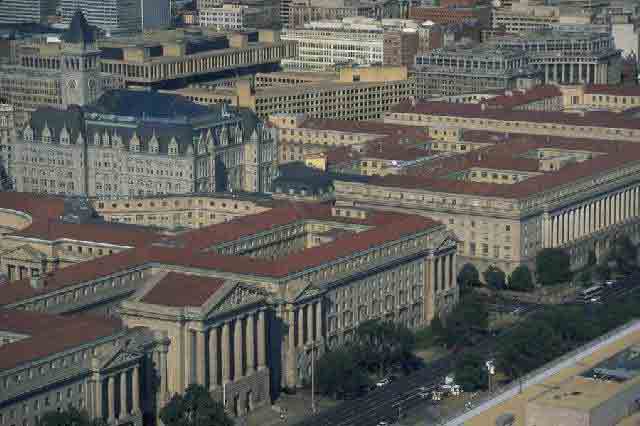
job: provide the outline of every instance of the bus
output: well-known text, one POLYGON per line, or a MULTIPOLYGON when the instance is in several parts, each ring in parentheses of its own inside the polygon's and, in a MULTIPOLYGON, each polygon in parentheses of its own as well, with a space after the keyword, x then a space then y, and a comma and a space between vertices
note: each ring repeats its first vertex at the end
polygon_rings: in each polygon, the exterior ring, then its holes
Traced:
POLYGON ((600 300, 603 289, 601 285, 596 285, 582 290, 580 294, 581 301, 585 303, 594 303, 600 300))

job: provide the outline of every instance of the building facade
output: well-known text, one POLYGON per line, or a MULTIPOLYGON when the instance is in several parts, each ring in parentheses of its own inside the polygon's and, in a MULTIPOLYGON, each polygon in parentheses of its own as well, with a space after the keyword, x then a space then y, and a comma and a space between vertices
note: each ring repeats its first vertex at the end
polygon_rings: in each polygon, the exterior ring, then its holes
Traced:
POLYGON ((55 2, 48 0, 12 0, 0 2, 0 23, 6 23, 10 24, 19 23, 45 23, 48 17, 55 15, 55 2))
POLYGON ((14 159, 12 166, 17 191, 56 193, 109 198, 113 197, 234 190, 257 192, 266 191, 274 174, 277 149, 269 129, 263 127, 249 111, 229 111, 224 105, 214 109, 207 109, 171 95, 130 91, 112 91, 100 98, 99 102, 85 109, 76 108, 64 111, 45 109, 35 111, 14 147, 14 159))
POLYGON ((507 48, 497 48, 478 47, 474 48, 461 48, 435 49, 427 53, 415 56, 415 63, 416 93, 419 98, 458 95, 469 93, 479 93, 487 91, 518 89, 529 89, 542 83, 541 73, 529 65, 528 55, 522 50, 507 48))
POLYGON ((289 0, 288 11, 288 28, 302 28, 308 23, 323 20, 340 20, 344 18, 359 17, 378 19, 400 18, 404 17, 401 2, 393 1, 388 1, 338 0, 327 1, 309 0, 289 0))
POLYGON ((264 9, 238 4, 225 4, 220 7, 199 9, 198 14, 198 21, 200 26, 207 27, 211 27, 217 30, 226 30, 239 31, 247 29, 264 28, 272 28, 273 22, 268 18, 272 17, 264 9))
POLYGON ((340 21, 318 21, 307 23, 302 28, 289 29, 282 35, 282 39, 295 43, 297 47, 297 57, 283 60, 281 65, 286 69, 292 71, 325 71, 335 69, 336 65, 352 64, 357 65, 383 64, 388 65, 411 65, 418 48, 418 32, 421 28, 412 21, 404 20, 387 20, 377 21, 372 18, 345 18, 340 21))
POLYGON ((615 85, 621 81, 621 52, 616 48, 612 34, 589 31, 584 32, 572 31, 561 31, 549 30, 544 32, 515 36, 503 36, 492 39, 491 44, 500 48, 517 48, 526 52, 529 57, 529 64, 538 70, 544 73, 544 83, 571 84, 575 83, 615 85))
MULTIPOLYGON (((252 109, 262 120, 267 120, 271 115, 279 113, 304 114, 319 118, 338 118, 350 120, 371 120, 379 118, 394 105, 410 98, 415 95, 415 81, 409 78, 406 67, 349 67, 340 70, 339 78, 311 83, 290 85, 289 83, 303 78, 297 73, 293 79, 289 73, 280 76, 283 82, 272 87, 253 88, 250 81, 239 80, 234 88, 198 87, 191 87, 170 92, 186 97, 196 103, 215 104, 222 102, 252 109)), ((277 79, 277 75, 271 75, 270 79, 277 79)))
MULTIPOLYGON (((12 341, 0 346, 0 374, 10 380, 0 382, 5 389, 11 380, 35 390, 38 383, 26 377, 41 377, 45 370, 75 366, 91 383, 86 397, 77 386, 67 395, 67 383, 50 382, 49 394, 40 394, 38 410, 23 393, 0 393, 0 418, 30 422, 52 406, 51 394, 57 402, 86 408, 92 417, 103 418, 111 426, 126 424, 142 425, 140 418, 151 420, 174 393, 182 393, 190 383, 202 384, 234 415, 242 415, 267 403, 281 387, 299 387, 310 377, 311 349, 321 352, 348 342, 360 322, 378 318, 416 327, 428 324, 434 315, 447 313, 457 301, 455 238, 444 226, 424 217, 351 208, 334 208, 327 204, 288 204, 271 210, 173 236, 168 235, 138 247, 64 268, 36 279, 27 278, 0 288, 0 303, 6 313, 41 318, 39 335, 30 336, 23 321, 8 321, 3 313, 2 332, 12 341), (84 321, 81 312, 119 317, 125 325, 114 326, 113 320, 84 321), (34 355, 25 344, 43 345, 38 339, 47 332, 56 342, 34 355), (86 345, 87 355, 78 354, 92 369, 87 375, 84 362, 73 361, 75 345, 86 345), (92 341, 104 337, 112 351, 91 350, 92 341), (66 321, 66 339, 59 335, 58 321, 66 321), (97 333, 96 338, 77 331, 81 329, 97 333), (116 334, 120 344, 110 343, 116 334)), ((42 232, 38 224, 56 220, 55 202, 48 211, 38 208, 43 200, 21 195, 0 196, 0 204, 22 215, 29 222, 16 227, 42 232)))

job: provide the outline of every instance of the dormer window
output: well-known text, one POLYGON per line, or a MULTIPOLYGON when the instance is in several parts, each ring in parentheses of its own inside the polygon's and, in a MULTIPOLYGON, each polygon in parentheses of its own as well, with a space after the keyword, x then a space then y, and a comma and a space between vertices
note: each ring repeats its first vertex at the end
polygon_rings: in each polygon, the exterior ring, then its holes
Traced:
POLYGON ((176 138, 172 138, 169 144, 168 149, 168 154, 171 155, 178 155, 178 145, 176 140, 174 139, 176 138))
POLYGON ((94 145, 99 146, 100 144, 100 136, 98 132, 97 131, 94 135, 93 141, 94 145))
POLYGON ((52 139, 51 137, 51 133, 47 126, 45 127, 41 135, 42 143, 49 144, 50 144, 52 139))
POLYGON ((150 140, 149 143, 149 148, 148 148, 150 153, 157 154, 159 151, 159 144, 155 134, 154 134, 150 140))
POLYGON ((28 127, 24 130, 23 137, 26 142, 33 142, 34 136, 33 131, 31 127, 28 127))

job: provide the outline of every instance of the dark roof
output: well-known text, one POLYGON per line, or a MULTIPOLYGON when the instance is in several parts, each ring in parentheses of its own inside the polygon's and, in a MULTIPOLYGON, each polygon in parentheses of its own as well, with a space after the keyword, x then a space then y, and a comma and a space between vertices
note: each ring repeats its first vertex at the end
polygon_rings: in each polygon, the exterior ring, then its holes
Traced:
POLYGON ((303 187, 309 190, 325 189, 332 184, 332 179, 329 174, 321 170, 307 166, 301 162, 293 162, 283 164, 279 166, 279 176, 273 180, 273 187, 288 188, 299 188, 303 187))
POLYGON ((79 8, 75 13, 70 23, 68 30, 62 35, 62 39, 64 42, 78 44, 86 45, 94 43, 95 40, 93 32, 84 15, 79 8))
POLYGON ((25 363, 48 356, 115 334, 123 328, 120 320, 79 315, 75 316, 62 316, 17 310, 0 310, 0 330, 10 331, 27 334, 31 337, 0 346, 0 371, 16 367, 25 363))
POLYGON ((49 107, 45 107, 39 108, 32 113, 30 119, 29 124, 33 131, 34 139, 39 141, 46 125, 52 133, 52 143, 59 143, 59 137, 62 129, 66 128, 69 135, 71 144, 75 144, 79 134, 82 134, 84 139, 84 125, 83 112, 80 107, 72 105, 65 110, 62 110, 49 107))
POLYGON ((158 282, 154 286, 140 301, 146 303, 165 306, 180 307, 184 307, 191 306, 195 307, 203 305, 213 294, 223 287, 225 280, 220 278, 206 277, 170 272, 158 282))
POLYGON ((170 119, 181 118, 193 118, 213 113, 221 114, 222 106, 214 106, 211 108, 194 103, 181 96, 154 92, 129 90, 122 89, 120 90, 111 90, 102 95, 96 103, 92 106, 87 108, 88 111, 93 112, 126 116, 131 116, 140 118, 149 117, 170 119))

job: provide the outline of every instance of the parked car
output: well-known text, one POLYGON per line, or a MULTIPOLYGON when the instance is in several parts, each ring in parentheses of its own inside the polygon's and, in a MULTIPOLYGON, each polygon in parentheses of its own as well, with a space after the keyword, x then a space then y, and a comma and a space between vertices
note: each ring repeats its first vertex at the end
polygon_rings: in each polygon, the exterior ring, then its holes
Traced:
POLYGON ((391 375, 380 380, 375 384, 377 388, 381 388, 386 386, 392 382, 393 380, 391 375))
POLYGON ((431 390, 426 387, 423 386, 418 388, 418 396, 423 399, 429 399, 431 396, 431 390))
POLYGON ((609 280, 605 281, 605 286, 609 288, 615 287, 617 285, 617 281, 615 280, 609 280))

